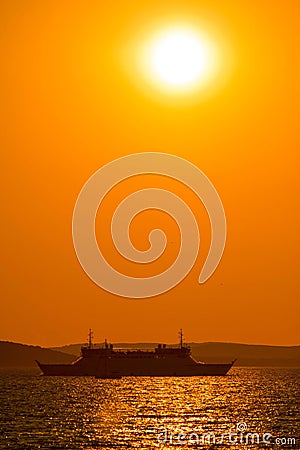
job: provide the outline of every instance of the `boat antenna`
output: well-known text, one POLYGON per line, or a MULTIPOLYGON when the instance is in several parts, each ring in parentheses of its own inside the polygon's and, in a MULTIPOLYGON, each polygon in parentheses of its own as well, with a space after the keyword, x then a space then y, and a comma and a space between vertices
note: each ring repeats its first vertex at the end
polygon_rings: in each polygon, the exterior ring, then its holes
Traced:
POLYGON ((179 332, 180 344, 180 348, 184 347, 183 346, 183 334, 182 327, 179 332))
POLYGON ((93 333, 92 329, 89 329, 88 342, 88 348, 92 348, 92 344, 93 346, 92 341, 93 337, 93 333))

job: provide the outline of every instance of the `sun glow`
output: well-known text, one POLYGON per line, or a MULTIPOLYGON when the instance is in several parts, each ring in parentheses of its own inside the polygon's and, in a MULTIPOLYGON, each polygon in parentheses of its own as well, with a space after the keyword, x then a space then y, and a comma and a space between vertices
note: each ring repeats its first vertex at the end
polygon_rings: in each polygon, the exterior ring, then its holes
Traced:
POLYGON ((144 66, 148 75, 148 78, 165 89, 180 91, 194 88, 205 85, 212 80, 216 71, 217 63, 217 59, 216 50, 209 40, 193 30, 178 28, 173 28, 160 33, 149 42, 144 52, 144 66))

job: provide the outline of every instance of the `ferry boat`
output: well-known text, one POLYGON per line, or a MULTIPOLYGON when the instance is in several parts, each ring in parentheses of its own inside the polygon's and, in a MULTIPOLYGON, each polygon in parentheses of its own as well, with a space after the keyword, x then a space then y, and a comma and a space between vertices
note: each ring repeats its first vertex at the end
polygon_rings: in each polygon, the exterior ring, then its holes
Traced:
POLYGON ((93 334, 91 329, 89 335, 88 344, 81 347, 81 356, 70 364, 43 364, 38 361, 35 361, 45 376, 94 376, 98 378, 120 378, 124 376, 175 376, 179 377, 186 376, 222 376, 226 375, 233 365, 235 360, 225 364, 221 363, 214 364, 197 361, 191 356, 191 347, 183 343, 183 334, 181 329, 179 334, 180 338, 178 347, 168 346, 165 344, 158 344, 156 348, 151 350, 139 349, 118 349, 114 348, 113 344, 109 344, 106 340, 102 346, 93 345, 92 338, 93 334))

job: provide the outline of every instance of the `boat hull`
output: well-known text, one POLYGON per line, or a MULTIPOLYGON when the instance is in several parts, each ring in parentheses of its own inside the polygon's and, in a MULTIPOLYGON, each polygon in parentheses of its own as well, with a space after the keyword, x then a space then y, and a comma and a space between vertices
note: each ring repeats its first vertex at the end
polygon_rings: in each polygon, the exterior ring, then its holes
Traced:
POLYGON ((190 357, 182 358, 178 357, 156 358, 96 358, 82 358, 71 364, 42 364, 36 361, 43 374, 47 376, 95 376, 99 378, 119 378, 125 376, 197 376, 222 376, 226 375, 234 363, 222 364, 214 364, 198 363, 190 357))

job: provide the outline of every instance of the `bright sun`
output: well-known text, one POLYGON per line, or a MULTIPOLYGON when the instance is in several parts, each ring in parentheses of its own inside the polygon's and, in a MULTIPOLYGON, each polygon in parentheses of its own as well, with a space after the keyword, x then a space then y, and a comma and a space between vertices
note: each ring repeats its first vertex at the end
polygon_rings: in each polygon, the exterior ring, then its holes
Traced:
POLYGON ((168 30, 158 35, 148 44, 146 52, 147 70, 151 78, 167 88, 173 90, 185 90, 206 83, 213 73, 215 64, 215 57, 213 48, 209 41, 195 31, 177 28, 168 30))

